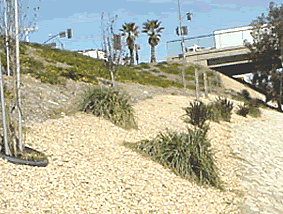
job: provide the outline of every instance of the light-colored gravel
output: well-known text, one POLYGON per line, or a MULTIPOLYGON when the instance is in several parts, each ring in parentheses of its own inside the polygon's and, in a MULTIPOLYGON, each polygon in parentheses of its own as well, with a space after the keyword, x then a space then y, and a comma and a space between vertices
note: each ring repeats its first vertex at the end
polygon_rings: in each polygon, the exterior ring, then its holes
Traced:
MULTIPOLYGON (((160 132, 165 132, 166 127, 170 130, 179 132, 186 131, 187 124, 179 118, 186 112, 180 108, 185 107, 194 97, 163 95, 146 100, 133 106, 138 119, 139 130, 126 131, 114 125, 108 121, 89 114, 81 113, 32 125, 25 141, 27 145, 48 155, 50 163, 46 168, 42 168, 16 165, 0 160, 1 171, 0 178, 0 213, 125 213, 240 213, 237 203, 242 203, 242 196, 246 190, 239 186, 240 169, 230 147, 232 134, 231 124, 223 121, 219 124, 211 122, 208 136, 211 140, 212 148, 215 153, 221 179, 226 190, 222 192, 212 187, 203 187, 181 178, 159 164, 132 151, 122 145, 122 141, 135 142, 144 139, 152 139, 160 132)), ((241 117, 233 113, 231 123, 239 122, 241 117)))

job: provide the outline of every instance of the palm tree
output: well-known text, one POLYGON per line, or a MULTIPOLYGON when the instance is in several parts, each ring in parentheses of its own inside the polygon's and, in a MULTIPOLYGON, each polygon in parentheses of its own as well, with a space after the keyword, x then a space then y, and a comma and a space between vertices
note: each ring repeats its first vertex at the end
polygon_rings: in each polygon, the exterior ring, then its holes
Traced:
POLYGON ((130 59, 131 57, 130 64, 133 65, 134 63, 134 54, 135 42, 135 38, 138 37, 139 32, 138 31, 138 27, 137 25, 136 27, 134 22, 130 23, 125 23, 120 30, 121 31, 123 31, 122 36, 127 36, 126 42, 130 52, 130 59))
POLYGON ((148 42, 151 47, 151 62, 156 62, 155 53, 155 46, 157 46, 161 36, 159 33, 161 33, 161 31, 165 29, 164 27, 160 27, 161 23, 162 22, 158 22, 158 20, 153 20, 151 21, 147 20, 147 22, 143 23, 143 33, 147 33, 149 37, 148 42))

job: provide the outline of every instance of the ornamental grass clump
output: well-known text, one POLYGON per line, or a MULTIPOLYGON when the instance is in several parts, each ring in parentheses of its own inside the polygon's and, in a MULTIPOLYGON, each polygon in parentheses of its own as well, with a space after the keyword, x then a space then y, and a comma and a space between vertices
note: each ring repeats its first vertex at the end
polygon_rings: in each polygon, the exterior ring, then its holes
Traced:
POLYGON ((262 105, 258 99, 252 99, 252 98, 247 102, 245 102, 246 106, 248 106, 249 112, 247 113, 251 116, 256 118, 261 117, 261 112, 259 108, 259 106, 263 106, 262 105))
POLYGON ((211 103, 206 106, 207 109, 209 113, 208 118, 209 120, 219 123, 222 117, 221 116, 220 104, 215 102, 213 103, 211 103))
POLYGON ((214 157, 210 147, 211 145, 206 136, 208 130, 208 126, 203 129, 198 129, 192 130, 188 128, 188 132, 179 134, 176 132, 170 133, 167 128, 167 134, 158 133, 160 134, 152 140, 143 140, 134 144, 125 142, 124 145, 129 147, 138 152, 148 157, 150 157, 162 165, 171 169, 175 174, 187 179, 197 182, 199 184, 208 184, 220 189, 222 189, 217 171, 217 167, 214 163, 214 157))
POLYGON ((257 107, 250 106, 248 107, 249 109, 249 113, 247 113, 251 116, 256 118, 261 117, 261 112, 259 108, 257 107))
POLYGON ((233 108, 233 103, 226 98, 223 98, 219 97, 216 99, 215 106, 221 113, 221 116, 222 120, 227 121, 225 122, 230 122, 233 108))
POLYGON ((200 102, 194 101, 196 102, 190 102, 190 106, 188 107, 183 108, 186 112, 186 114, 182 115, 182 120, 183 118, 184 122, 189 123, 193 125, 200 127, 198 128, 203 128, 205 124, 205 123, 209 116, 209 112, 206 107, 200 100, 200 102), (190 118, 185 118, 188 117, 190 118))
POLYGON ((128 98, 125 97, 125 94, 120 95, 117 90, 111 88, 107 89, 103 88, 94 87, 88 89, 85 94, 83 101, 79 106, 80 110, 85 112, 94 114, 96 116, 101 116, 111 121, 116 125, 120 126, 125 129, 129 129, 133 128, 137 130, 138 126, 134 115, 134 111, 132 107, 129 103, 128 98))

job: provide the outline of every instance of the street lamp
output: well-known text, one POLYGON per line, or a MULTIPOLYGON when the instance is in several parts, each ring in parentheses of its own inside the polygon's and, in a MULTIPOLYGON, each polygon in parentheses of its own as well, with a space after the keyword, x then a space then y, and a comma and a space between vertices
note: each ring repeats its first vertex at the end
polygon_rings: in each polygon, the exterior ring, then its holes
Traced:
MULTIPOLYGON (((64 31, 61 32, 55 35, 51 34, 48 35, 52 37, 51 38, 47 40, 42 44, 44 44, 53 39, 55 39, 53 38, 60 36, 60 38, 65 37, 66 37, 66 32, 64 31)), ((72 31, 71 29, 67 29, 67 35, 68 39, 71 39, 72 37, 72 31)), ((64 49, 63 47, 63 43, 61 43, 61 41, 57 38, 56 38, 57 40, 61 45, 62 49, 64 49)))
MULTIPOLYGON (((181 58, 183 58, 183 62, 185 67, 185 62, 186 62, 185 58, 184 47, 184 35, 187 35, 188 31, 187 32, 187 27, 182 27, 182 22, 180 8, 180 0, 178 0, 179 16, 180 28, 181 44, 181 48, 182 54, 178 56, 181 58)), ((196 98, 198 101, 198 82, 197 71, 195 67, 195 71, 196 87, 196 98)), ((184 89, 186 89, 185 75, 184 68, 183 66, 182 68, 182 77, 183 79, 184 89)), ((187 19, 189 21, 191 21, 192 15, 192 13, 186 13, 187 19)), ((177 26, 176 32, 178 36, 179 35, 179 31, 177 26)))
MULTIPOLYGON (((185 62, 184 47, 184 38, 182 28, 182 22, 180 10, 180 0, 178 0, 179 17, 180 26, 179 30, 180 28, 181 44, 181 49, 182 53, 181 57, 183 58, 184 64, 185 62)), ((185 90, 186 87, 185 78, 184 67, 182 67, 182 75, 184 87, 185 90)), ((177 27, 177 34, 179 34, 178 29, 177 27)))

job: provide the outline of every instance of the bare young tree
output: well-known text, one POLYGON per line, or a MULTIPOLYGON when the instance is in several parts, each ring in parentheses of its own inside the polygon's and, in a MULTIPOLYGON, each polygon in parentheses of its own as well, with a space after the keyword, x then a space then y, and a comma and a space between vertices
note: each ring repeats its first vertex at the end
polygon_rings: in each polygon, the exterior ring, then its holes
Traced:
MULTIPOLYGON (((118 16, 117 14, 114 18, 109 15, 108 18, 107 22, 107 26, 105 27, 102 26, 103 42, 103 48, 106 54, 107 59, 106 64, 109 69, 111 77, 112 85, 112 87, 116 88, 115 78, 118 74, 118 66, 122 65, 122 60, 121 60, 124 54, 124 46, 122 43, 121 39, 121 35, 115 34, 114 29, 118 16)), ((102 21, 103 19, 104 18, 102 14, 102 21)))

